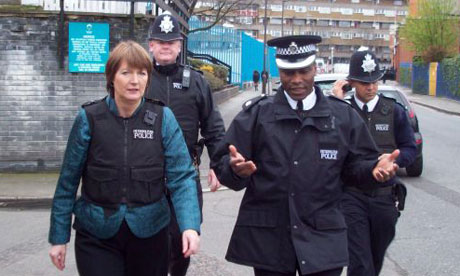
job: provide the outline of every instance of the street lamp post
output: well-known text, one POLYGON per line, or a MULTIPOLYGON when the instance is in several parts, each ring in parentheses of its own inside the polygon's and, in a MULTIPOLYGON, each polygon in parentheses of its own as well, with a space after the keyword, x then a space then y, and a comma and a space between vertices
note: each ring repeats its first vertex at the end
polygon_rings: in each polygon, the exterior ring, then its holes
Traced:
POLYGON ((331 49, 331 72, 334 73, 334 46, 333 46, 329 49, 331 49))
POLYGON ((283 38, 284 34, 284 27, 283 29, 284 25, 284 6, 285 0, 282 0, 282 4, 281 19, 281 35, 283 38))
POLYGON ((263 58, 263 71, 261 75, 262 77, 262 93, 265 94, 266 94, 266 83, 268 80, 268 73, 266 69, 266 64, 267 48, 266 43, 267 37, 267 0, 265 0, 264 22, 264 38, 263 51, 264 49, 263 58), (265 79, 263 78, 264 74, 264 71, 266 75, 265 79))

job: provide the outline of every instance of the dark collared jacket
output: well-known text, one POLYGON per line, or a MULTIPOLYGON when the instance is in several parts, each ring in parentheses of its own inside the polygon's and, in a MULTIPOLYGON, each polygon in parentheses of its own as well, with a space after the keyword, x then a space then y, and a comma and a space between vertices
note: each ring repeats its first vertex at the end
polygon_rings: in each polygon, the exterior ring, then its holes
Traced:
MULTIPOLYGON (((388 98, 383 95, 379 95, 379 99, 373 111, 366 114, 362 111, 356 103, 353 95, 349 100, 354 109, 355 108, 366 123, 375 142, 381 153, 390 153, 396 149, 400 149, 400 154, 397 159, 396 162, 401 168, 411 164, 416 158, 417 152, 413 130, 408 119, 406 112, 403 107, 392 98, 388 98)), ((395 178, 392 179, 380 185, 382 186, 392 186, 395 182, 395 178)))
POLYGON ((222 184, 236 190, 246 188, 226 257, 230 261, 273 271, 286 272, 294 272, 297 260, 302 274, 307 274, 345 266, 348 262, 346 226, 338 205, 342 194, 343 184, 341 177, 350 178, 359 183, 368 183, 373 181, 372 170, 376 163, 378 151, 363 121, 350 105, 338 99, 325 97, 319 88, 315 87, 317 102, 303 120, 291 109, 281 87, 275 96, 255 99, 244 108, 234 119, 217 153, 220 161, 213 165, 222 184), (228 144, 233 144, 246 159, 254 161, 258 170, 248 178, 241 178, 234 174, 229 164, 228 144))
POLYGON ((161 101, 172 110, 183 132, 186 143, 192 158, 196 158, 196 147, 199 134, 204 138, 204 142, 208 150, 209 156, 212 157, 215 151, 217 145, 222 139, 225 133, 224 124, 220 113, 214 103, 211 90, 208 83, 200 73, 190 69, 190 86, 186 88, 182 86, 184 65, 169 65, 167 66, 155 66, 146 98, 157 99, 161 101))

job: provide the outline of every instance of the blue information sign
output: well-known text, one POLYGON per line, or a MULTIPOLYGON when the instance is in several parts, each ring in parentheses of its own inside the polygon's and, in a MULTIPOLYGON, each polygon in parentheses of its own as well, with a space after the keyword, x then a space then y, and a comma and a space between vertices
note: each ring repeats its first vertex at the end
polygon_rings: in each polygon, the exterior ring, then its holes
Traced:
POLYGON ((109 55, 109 24, 105 23, 93 23, 73 22, 69 22, 69 72, 78 72, 101 73, 105 72, 105 65, 109 55))

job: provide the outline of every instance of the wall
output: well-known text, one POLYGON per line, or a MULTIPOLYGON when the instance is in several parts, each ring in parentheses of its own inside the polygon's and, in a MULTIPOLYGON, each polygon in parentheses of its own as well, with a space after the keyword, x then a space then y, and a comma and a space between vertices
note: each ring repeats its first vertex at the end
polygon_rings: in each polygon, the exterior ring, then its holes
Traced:
POLYGON ((449 59, 445 59, 440 63, 431 63, 428 65, 412 65, 412 90, 414 93, 439 97, 449 98, 455 100, 460 101, 460 74, 458 70, 460 66, 460 56, 458 57, 449 59))
MULTIPOLYGON (((94 15, 79 13, 67 13, 65 19, 64 52, 66 56, 63 69, 59 69, 58 48, 58 14, 53 12, 25 13, 19 14, 0 12, 0 171, 20 171, 55 170, 59 168, 70 129, 79 106, 88 101, 100 98, 106 95, 104 74, 84 73, 69 73, 67 68, 68 22, 101 22, 110 24, 110 50, 118 41, 129 38, 129 18, 125 15, 94 15)), ((149 17, 137 17, 135 21, 135 40, 142 42, 146 41, 149 17)))

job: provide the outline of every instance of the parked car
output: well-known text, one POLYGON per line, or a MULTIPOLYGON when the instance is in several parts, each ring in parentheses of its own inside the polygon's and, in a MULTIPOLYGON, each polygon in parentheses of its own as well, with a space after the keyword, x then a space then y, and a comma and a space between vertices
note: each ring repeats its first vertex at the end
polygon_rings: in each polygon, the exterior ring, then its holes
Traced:
POLYGON ((319 86, 325 95, 331 95, 331 91, 333 86, 335 82, 336 81, 340 79, 346 79, 347 75, 348 74, 340 73, 333 73, 329 74, 317 74, 315 77, 315 84, 319 86))
MULTIPOLYGON (((423 170, 423 155, 422 151, 423 147, 423 142, 422 135, 420 131, 418 119, 413 108, 403 92, 399 91, 396 87, 393 86, 379 85, 378 93, 383 95, 394 99, 404 107, 408 116, 411 125, 414 132, 415 141, 417 148, 417 156, 414 162, 410 165, 405 168, 407 175, 415 177, 421 175, 423 170)), ((353 95, 354 91, 351 91, 346 94, 346 97, 353 95)))

